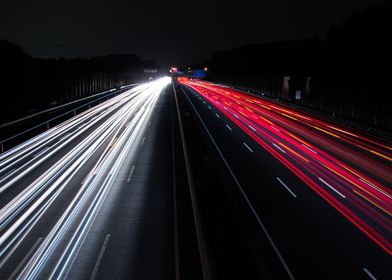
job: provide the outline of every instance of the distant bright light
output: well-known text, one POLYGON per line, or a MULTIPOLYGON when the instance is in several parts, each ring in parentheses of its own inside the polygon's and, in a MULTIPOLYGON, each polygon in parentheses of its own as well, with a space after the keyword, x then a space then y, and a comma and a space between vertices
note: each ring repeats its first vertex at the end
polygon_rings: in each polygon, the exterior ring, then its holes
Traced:
POLYGON ((171 77, 165 77, 161 78, 152 82, 153 83, 155 84, 158 89, 159 87, 159 90, 161 90, 169 84, 170 84, 172 80, 171 81, 171 77))
POLYGON ((206 67, 205 66, 204 71, 208 71, 208 68, 206 67))

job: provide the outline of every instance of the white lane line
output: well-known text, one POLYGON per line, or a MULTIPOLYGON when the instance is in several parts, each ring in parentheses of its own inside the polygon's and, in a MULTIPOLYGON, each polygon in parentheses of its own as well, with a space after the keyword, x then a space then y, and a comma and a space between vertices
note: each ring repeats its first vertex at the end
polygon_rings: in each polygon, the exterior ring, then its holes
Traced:
POLYGON ((129 175, 127 179, 127 183, 129 183, 133 175, 135 167, 135 165, 133 165, 129 174, 129 175))
POLYGON ((325 184, 327 186, 334 191, 343 198, 346 198, 346 196, 345 196, 329 184, 324 180, 322 178, 318 178, 318 180, 319 180, 325 184))
POLYGON ((283 153, 285 154, 286 152, 284 150, 274 143, 272 144, 283 153))
POLYGON ((273 126, 270 126, 270 127, 279 132, 281 131, 273 126))
MULTIPOLYGON (((96 196, 93 187, 89 187, 86 191, 93 195, 93 200, 86 212, 87 213, 76 230, 68 244, 68 245, 61 258, 57 263, 55 268, 49 278, 55 277, 59 279, 65 278, 72 263, 72 257, 77 254, 77 248, 82 244, 87 235, 89 229, 94 221, 95 217, 115 180, 115 176, 105 176, 104 182, 98 186, 101 188, 96 196)), ((77 195, 55 227, 59 228, 57 232, 52 231, 51 236, 47 236, 50 240, 41 257, 29 266, 30 271, 26 271, 27 277, 35 278, 39 271, 34 270, 37 263, 40 265, 48 260, 47 256, 53 246, 57 246, 56 241, 63 237, 69 226, 67 223, 73 216, 76 217, 87 202, 88 197, 83 197, 78 201, 77 195)), ((148 110, 144 110, 135 122, 137 126, 133 129, 128 129, 122 132, 119 138, 122 142, 121 148, 117 148, 120 152, 109 174, 117 174, 124 161, 128 150, 132 145, 135 140, 136 136, 143 129, 143 123, 148 117, 148 110)), ((99 167, 99 175, 100 177, 107 168, 107 163, 112 160, 109 154, 102 162, 99 167)), ((97 186, 97 180, 94 185, 97 186)), ((156 101, 156 99, 151 101, 156 101)))
POLYGON ((40 237, 34 244, 33 246, 25 256, 20 263, 16 268, 8 279, 14 279, 14 278, 21 268, 26 262, 29 258, 30 256, 38 246, 43 239, 43 237, 40 237))
POLYGON ((219 119, 220 117, 216 112, 215 114, 219 119))
POLYGON ((232 128, 228 125, 226 123, 226 127, 231 131, 232 131, 232 128))
POLYGON ((235 118, 236 116, 237 120, 239 118, 238 115, 234 114, 233 114, 235 118))
POLYGON ((367 268, 363 268, 363 271, 373 280, 377 280, 377 279, 367 268))
POLYGON ((207 102, 203 101, 204 104, 207 104, 205 103, 207 102))
POLYGON ((110 237, 110 234, 107 234, 101 249, 96 263, 92 274, 90 280, 96 279, 95 278, 98 271, 99 266, 101 262, 105 251, 110 237))
POLYGON ((275 178, 287 189, 294 198, 297 198, 296 194, 278 177, 275 178))
MULTIPOLYGON (((4 235, 9 235, 16 231, 17 225, 14 224, 20 224, 27 220, 28 215, 31 215, 33 209, 38 207, 45 199, 49 195, 55 190, 56 190, 58 182, 62 182, 66 178, 67 174, 74 174, 78 170, 78 166, 82 166, 83 165, 78 163, 84 163, 95 151, 108 136, 113 128, 109 127, 105 132, 106 134, 101 135, 99 139, 91 145, 88 150, 83 153, 83 156, 79 156, 76 162, 66 170, 66 171, 62 177, 64 177, 55 180, 59 180, 52 184, 49 189, 42 194, 38 201, 31 205, 28 212, 26 213, 15 222, 10 229, 1 236, 2 240, 5 240, 4 235)), ((10 213, 18 211, 17 207, 20 207, 20 205, 25 204, 29 197, 33 197, 32 194, 28 194, 15 201, 17 202, 12 204, 8 208, 8 213, 10 213)), ((48 176, 54 176, 49 173, 42 178, 40 182, 33 184, 34 188, 37 186, 38 187, 42 184, 47 181, 48 176)), ((59 172, 57 168, 60 168, 60 163, 56 163, 58 164, 52 168, 51 172, 59 172)), ((81 154, 82 150, 76 150, 72 152, 75 157, 81 154)), ((79 146, 86 145, 85 141, 89 141, 87 137, 87 139, 83 140, 79 146)), ((98 136, 92 135, 88 136, 93 140, 98 136)), ((115 122, 113 125, 120 125, 120 120, 116 120, 117 124, 115 122)), ((62 161, 67 162, 66 158, 63 158, 62 161)), ((121 111, 119 111, 120 115, 121 117, 121 111)), ((63 185, 59 188, 62 189, 63 185)), ((65 186, 66 182, 63 183, 65 186)), ((32 191, 37 192, 33 189, 32 191)), ((116 116, 114 114, 114 119, 116 116)), ((67 179, 67 184, 69 179, 67 179)))
POLYGON ((209 137, 213 143, 219 154, 233 178, 237 185, 240 191, 256 219, 275 252, 288 275, 291 280, 296 280, 292 273, 281 253, 277 247, 271 236, 269 232, 260 218, 244 190, 233 171, 223 155, 217 144, 213 138, 209 130, 202 119, 189 97, 185 95, 199 119, 206 131, 209 137))
POLYGON ((251 129, 256 132, 256 129, 250 125, 248 125, 250 129, 251 129))
POLYGON ((314 153, 317 154, 317 152, 307 146, 303 144, 301 144, 302 146, 314 153))
POLYGON ((212 108, 209 106, 208 107, 211 111, 212 108))
POLYGON ((253 150, 244 142, 243 141, 243 146, 244 144, 246 148, 251 152, 253 152, 253 150))
POLYGON ((141 142, 140 146, 143 146, 144 142, 146 138, 147 137, 143 137, 141 142))
POLYGON ((368 182, 360 178, 359 179, 359 180, 366 184, 375 190, 383 194, 389 198, 390 198, 391 200, 392 196, 380 189, 376 188, 368 182))

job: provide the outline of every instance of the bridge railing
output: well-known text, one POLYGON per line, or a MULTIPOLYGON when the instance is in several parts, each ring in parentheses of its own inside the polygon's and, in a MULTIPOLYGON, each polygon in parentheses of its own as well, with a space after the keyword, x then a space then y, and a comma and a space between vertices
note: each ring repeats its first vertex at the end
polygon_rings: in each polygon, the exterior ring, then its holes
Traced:
POLYGON ((3 153, 6 149, 5 144, 20 137, 40 128, 46 128, 48 131, 51 127, 51 123, 59 119, 68 115, 75 116, 82 108, 86 108, 90 109, 92 104, 98 102, 99 105, 105 98, 107 100, 112 97, 120 93, 124 92, 131 87, 138 84, 129 84, 131 85, 122 86, 118 89, 114 88, 83 98, 45 110, 39 112, 4 124, 0 125, 0 130, 17 124, 45 114, 59 110, 90 99, 94 99, 91 101, 83 104, 79 106, 40 123, 4 139, 0 140, 0 153, 3 153))

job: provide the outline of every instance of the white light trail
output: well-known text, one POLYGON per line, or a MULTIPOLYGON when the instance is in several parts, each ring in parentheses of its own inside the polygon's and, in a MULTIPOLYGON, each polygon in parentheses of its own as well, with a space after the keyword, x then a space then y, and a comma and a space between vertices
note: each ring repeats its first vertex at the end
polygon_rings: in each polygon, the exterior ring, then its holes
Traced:
POLYGON ((43 163, 62 149, 68 148, 72 141, 80 139, 88 129, 93 129, 85 138, 72 148, 60 159, 4 206, 0 211, 0 229, 4 229, 0 237, 0 258, 14 247, 20 245, 20 238, 24 238, 27 233, 49 207, 53 205, 76 173, 96 154, 100 147, 104 148, 94 166, 83 181, 69 206, 36 251, 18 277, 33 279, 39 274, 60 242, 68 243, 51 275, 61 278, 71 264, 78 244, 82 242, 116 177, 117 173, 130 149, 134 145, 138 135, 144 132, 150 119, 155 105, 162 90, 171 82, 171 78, 163 78, 156 81, 142 85, 99 105, 44 133, 30 140, 7 152, 0 157, 0 166, 10 164, 17 165, 19 161, 35 155, 28 163, 18 167, 7 178, 3 178, 4 184, 0 184, 0 193, 6 190, 22 178, 30 174, 39 164, 43 163), (70 228, 77 226, 75 233, 70 239, 65 234, 70 228), (75 224, 75 218, 82 215, 82 223, 75 224), (49 141, 56 142, 47 147, 49 141), (58 140, 68 134, 69 137, 58 140))

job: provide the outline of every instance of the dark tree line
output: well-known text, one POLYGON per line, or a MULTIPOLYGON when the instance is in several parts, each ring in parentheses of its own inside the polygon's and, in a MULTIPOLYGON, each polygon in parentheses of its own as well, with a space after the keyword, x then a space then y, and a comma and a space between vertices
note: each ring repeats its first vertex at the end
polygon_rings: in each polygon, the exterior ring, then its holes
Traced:
POLYGON ((137 82, 143 78, 143 68, 156 68, 155 61, 141 61, 135 54, 110 55, 86 59, 41 59, 33 58, 20 47, 4 40, 0 40, 0 66, 1 70, 0 81, 0 124, 19 117, 56 105, 126 84, 137 82))
POLYGON ((316 37, 300 41, 278 42, 261 45, 248 45, 232 50, 213 53, 210 78, 223 82, 227 82, 256 90, 270 96, 300 103, 306 106, 382 128, 392 130, 392 111, 390 102, 392 73, 392 2, 387 2, 378 6, 370 7, 353 15, 347 20, 338 26, 332 26, 326 39, 316 37), (301 100, 295 100, 296 91, 301 91, 301 100))

